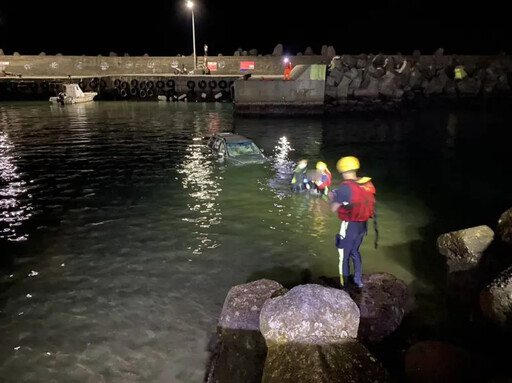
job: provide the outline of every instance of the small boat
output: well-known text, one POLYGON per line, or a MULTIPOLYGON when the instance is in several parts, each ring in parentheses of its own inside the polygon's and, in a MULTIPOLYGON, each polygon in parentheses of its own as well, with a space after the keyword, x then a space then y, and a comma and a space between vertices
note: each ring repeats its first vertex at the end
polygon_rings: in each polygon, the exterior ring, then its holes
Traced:
POLYGON ((73 84, 64 84, 64 90, 55 97, 50 97, 49 101, 53 103, 67 104, 71 104, 88 102, 92 101, 97 94, 97 92, 83 92, 78 84, 71 83, 73 84))

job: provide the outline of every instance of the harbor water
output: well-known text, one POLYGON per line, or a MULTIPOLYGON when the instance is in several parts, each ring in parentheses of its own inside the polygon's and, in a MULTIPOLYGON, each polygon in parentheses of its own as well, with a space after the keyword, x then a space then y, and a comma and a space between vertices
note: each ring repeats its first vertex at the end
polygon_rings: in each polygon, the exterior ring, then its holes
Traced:
POLYGON ((484 109, 412 111, 399 114, 300 118, 234 118, 231 103, 167 103, 101 102, 63 107, 42 102, 0 103, 0 246, 2 266, 0 280, 0 382, 201 382, 208 354, 205 350, 230 286, 267 277, 290 287, 321 275, 336 276, 338 263, 334 240, 340 222, 324 200, 306 193, 291 194, 289 184, 295 162, 305 157, 312 168, 321 159, 333 173, 333 188, 342 181, 334 166, 341 155, 355 155, 361 160, 361 175, 371 176, 377 189, 379 245, 375 250, 373 223, 361 249, 364 273, 388 272, 405 281, 411 289, 411 310, 417 321, 434 327, 444 316, 445 259, 436 252, 435 240, 441 233, 486 223, 493 229, 501 213, 511 206, 510 193, 504 186, 511 169, 504 127, 510 127, 511 112, 484 109), (217 132, 233 132, 252 138, 270 160, 263 165, 229 166, 210 155, 206 138, 217 132))

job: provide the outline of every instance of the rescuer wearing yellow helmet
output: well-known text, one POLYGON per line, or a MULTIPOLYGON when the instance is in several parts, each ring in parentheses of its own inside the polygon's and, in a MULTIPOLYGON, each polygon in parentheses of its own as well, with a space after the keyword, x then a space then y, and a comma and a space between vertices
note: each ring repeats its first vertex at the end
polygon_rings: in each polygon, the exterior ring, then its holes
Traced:
POLYGON ((315 181, 315 188, 323 195, 327 194, 328 193, 328 189, 331 185, 331 181, 332 177, 331 173, 327 167, 326 163, 325 163, 321 161, 317 162, 316 167, 316 168, 319 173, 320 171, 321 178, 315 181))
MULTIPOLYGON (((339 158, 336 166, 337 170, 342 174, 344 180, 338 188, 329 193, 329 199, 332 211, 337 212, 341 222, 340 230, 336 237, 336 245, 339 255, 339 261, 340 283, 346 287, 350 279, 350 258, 353 261, 354 273, 353 281, 358 288, 363 287, 362 276, 362 262, 359 249, 367 232, 367 222, 369 218, 376 218, 375 213, 375 188, 369 177, 365 177, 361 178, 356 175, 360 167, 360 162, 356 157, 350 156, 339 158)), ((378 244, 376 238, 375 246, 378 244)))

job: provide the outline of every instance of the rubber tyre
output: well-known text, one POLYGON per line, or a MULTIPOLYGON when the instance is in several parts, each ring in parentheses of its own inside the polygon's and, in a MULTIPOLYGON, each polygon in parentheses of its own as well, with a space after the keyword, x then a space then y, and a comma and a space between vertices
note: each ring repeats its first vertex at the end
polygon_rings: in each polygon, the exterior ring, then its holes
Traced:
POLYGON ((130 83, 132 87, 137 87, 138 85, 138 80, 136 79, 132 79, 130 83))
POLYGON ((187 83, 187 87, 192 90, 195 88, 195 82, 191 80, 190 79, 187 83))
POLYGON ((201 89, 205 89, 207 85, 206 81, 202 80, 198 82, 198 87, 201 89))
POLYGON ((160 89, 164 88, 165 85, 163 81, 161 80, 160 80, 156 82, 156 86, 159 90, 160 89))
POLYGON ((215 89, 217 86, 217 82, 214 80, 210 80, 212 81, 209 81, 208 85, 210 89, 215 89))
POLYGON ((172 89, 176 88, 175 87, 175 81, 171 79, 170 78, 167 82, 167 86, 172 89))
POLYGON ((218 84, 219 88, 222 89, 226 89, 228 85, 226 81, 224 80, 220 80, 218 84))

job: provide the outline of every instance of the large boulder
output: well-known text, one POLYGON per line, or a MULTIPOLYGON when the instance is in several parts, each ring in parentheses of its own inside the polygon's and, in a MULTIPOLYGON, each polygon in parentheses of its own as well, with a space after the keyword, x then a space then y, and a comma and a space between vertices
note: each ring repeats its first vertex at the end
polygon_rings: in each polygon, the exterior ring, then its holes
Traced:
POLYGON ((482 362, 482 358, 469 351, 454 345, 435 341, 424 341, 416 344, 409 348, 405 354, 405 372, 408 383, 476 383, 485 382, 485 367, 482 362))
POLYGON ((471 306, 475 303, 474 299, 478 294, 484 276, 482 272, 479 268, 479 264, 484 252, 489 246, 493 240, 494 232, 487 226, 483 225, 475 227, 448 233, 439 236, 437 240, 437 248, 440 254, 445 255, 448 268, 448 291, 451 296, 457 298, 462 304, 471 306))
POLYGON ((370 354, 364 346, 356 341, 352 340, 341 343, 311 344, 293 343, 270 347, 265 364, 262 383, 346 383, 350 382, 365 383, 386 383, 391 382, 389 374, 378 360, 370 354))
POLYGON ((360 312, 360 322, 358 334, 358 341, 373 343, 380 341, 395 331, 401 323, 407 309, 409 298, 407 286, 403 281, 388 273, 363 274, 364 289, 351 288, 348 292, 359 308, 360 312))
POLYGON ((448 271, 453 272, 471 269, 477 266, 484 252, 490 245, 494 237, 494 232, 486 225, 479 226, 452 232, 440 235, 437 240, 437 246, 439 253, 445 256, 447 260, 448 271))
POLYGON ((480 306, 483 313, 487 318, 507 332, 512 333, 512 267, 505 270, 488 285, 480 294, 480 306))
POLYGON ((331 57, 336 56, 336 52, 334 47, 332 46, 328 46, 326 53, 327 56, 331 57))
POLYGON ((294 287, 284 295, 265 302, 261 311, 260 320, 260 329, 265 339, 267 346, 294 343, 304 343, 309 344, 322 343, 326 339, 330 342, 337 342, 341 343, 346 340, 356 338, 359 325, 359 309, 347 292, 314 284, 307 284, 294 287))
POLYGON ((273 50, 272 55, 273 56, 282 56, 283 54, 283 45, 281 44, 277 44, 273 50))
POLYGON ((512 246, 512 208, 510 208, 501 215, 498 221, 497 227, 496 229, 497 233, 502 241, 512 246))
POLYGON ((253 282, 235 286, 231 288, 226 297, 217 327, 218 336, 216 345, 210 358, 210 362, 207 368, 205 383, 260 383, 267 350, 265 341, 260 332, 260 312, 265 301, 278 294, 284 287, 273 280, 262 279, 253 282))
POLYGON ((258 50, 254 48, 249 50, 249 55, 254 56, 258 56, 258 50))

